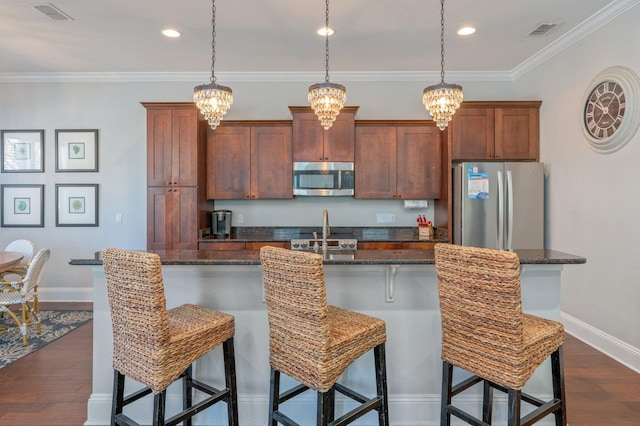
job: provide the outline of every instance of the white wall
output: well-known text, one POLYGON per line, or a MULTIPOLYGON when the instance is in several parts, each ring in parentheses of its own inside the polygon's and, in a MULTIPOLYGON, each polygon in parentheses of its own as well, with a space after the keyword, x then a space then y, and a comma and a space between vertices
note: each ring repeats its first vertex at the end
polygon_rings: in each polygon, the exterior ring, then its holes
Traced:
POLYGON ((587 257, 587 264, 579 267, 567 267, 563 275, 562 298, 562 311, 580 323, 586 331, 593 326, 592 337, 601 333, 599 345, 603 347, 621 341, 636 348, 640 348, 640 265, 638 261, 640 230, 637 219, 640 202, 640 187, 638 183, 638 160, 640 156, 640 132, 619 152, 603 155, 592 151, 582 139, 580 121, 584 98, 591 80, 604 69, 616 65, 626 66, 640 74, 640 53, 634 46, 640 35, 640 7, 635 7, 516 81, 517 97, 542 99, 541 120, 541 160, 548 165, 547 242, 551 248, 581 255, 587 257))

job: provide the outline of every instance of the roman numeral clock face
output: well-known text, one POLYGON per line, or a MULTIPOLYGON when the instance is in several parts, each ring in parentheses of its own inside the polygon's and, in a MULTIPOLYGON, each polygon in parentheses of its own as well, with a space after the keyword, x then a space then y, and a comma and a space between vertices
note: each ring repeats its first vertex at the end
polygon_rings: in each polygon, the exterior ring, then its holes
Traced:
POLYGON ((630 68, 622 66, 613 66, 602 71, 595 77, 587 87, 582 106, 581 123, 583 138, 590 148, 599 153, 606 154, 618 151, 634 138, 640 125, 640 77, 630 68))
POLYGON ((606 81, 599 84, 591 93, 586 104, 584 117, 587 130, 594 138, 601 140, 612 136, 620 127, 624 119, 626 107, 625 94, 622 88, 618 83, 611 81, 606 81))

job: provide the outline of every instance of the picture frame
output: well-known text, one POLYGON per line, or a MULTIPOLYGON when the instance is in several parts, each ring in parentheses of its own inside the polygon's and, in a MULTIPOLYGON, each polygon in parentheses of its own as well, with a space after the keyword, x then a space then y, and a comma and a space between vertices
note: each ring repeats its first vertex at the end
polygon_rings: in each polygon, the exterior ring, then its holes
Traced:
POLYGON ((99 226, 99 215, 98 200, 99 184, 56 184, 55 188, 56 202, 56 227, 95 227, 99 226))
POLYGON ((25 184, 2 184, 0 187, 0 200, 2 200, 2 208, 0 211, 0 227, 44 227, 44 185, 40 184, 35 185, 25 184))
POLYGON ((44 130, 1 130, 0 137, 2 144, 1 154, 2 158, 1 165, 1 172, 6 173, 17 172, 36 173, 40 173, 44 172, 44 130))
POLYGON ((55 129, 56 172, 98 172, 98 129, 55 129))

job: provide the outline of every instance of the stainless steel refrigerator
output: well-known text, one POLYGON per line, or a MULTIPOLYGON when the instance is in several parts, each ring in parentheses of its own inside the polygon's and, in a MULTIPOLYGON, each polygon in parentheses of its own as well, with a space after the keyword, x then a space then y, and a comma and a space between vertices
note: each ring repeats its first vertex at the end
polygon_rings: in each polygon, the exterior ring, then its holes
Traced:
POLYGON ((526 249, 544 249, 544 167, 542 163, 528 162, 465 162, 456 164, 453 169, 453 240, 456 244, 505 250, 526 249))

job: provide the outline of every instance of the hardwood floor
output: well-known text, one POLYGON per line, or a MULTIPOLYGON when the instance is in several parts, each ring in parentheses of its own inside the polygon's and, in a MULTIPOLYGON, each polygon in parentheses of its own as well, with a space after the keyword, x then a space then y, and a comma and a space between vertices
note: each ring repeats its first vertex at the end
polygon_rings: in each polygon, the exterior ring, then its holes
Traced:
MULTIPOLYGON (((91 391, 92 357, 92 322, 82 326, 56 341, 0 370, 0 426, 79 426, 85 422, 87 413, 87 401, 91 391)), ((572 336, 567 336, 564 351, 569 426, 640 426, 640 375, 590 347, 572 336)), ((41 309, 90 309, 92 304, 57 304, 41 303, 41 309)))

